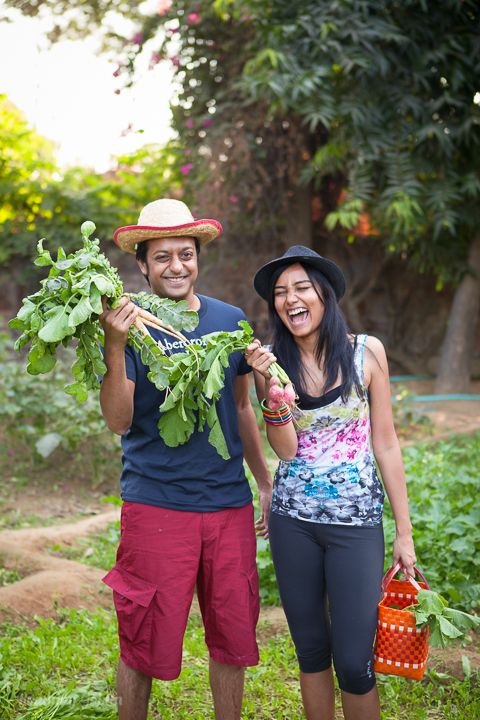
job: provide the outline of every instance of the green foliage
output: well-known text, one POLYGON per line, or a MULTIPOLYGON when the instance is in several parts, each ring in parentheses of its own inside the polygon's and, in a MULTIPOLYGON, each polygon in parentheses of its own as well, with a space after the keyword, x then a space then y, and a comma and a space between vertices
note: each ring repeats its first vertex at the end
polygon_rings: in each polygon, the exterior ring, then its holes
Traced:
POLYGON ((480 617, 475 616, 449 607, 446 600, 440 594, 430 590, 420 589, 416 597, 416 604, 404 609, 414 612, 417 628, 428 626, 430 631, 429 644, 433 647, 446 647, 449 642, 465 637, 471 629, 480 625, 480 617))
POLYGON ((4 95, 0 94, 0 195, 3 199, 0 214, 0 229, 2 236, 0 251, 0 268, 5 268, 19 285, 30 287, 33 276, 31 265, 26 261, 34 258, 37 238, 46 237, 55 245, 60 245, 70 253, 78 244, 77 227, 85 217, 97 217, 99 237, 111 238, 116 227, 134 222, 140 208, 155 197, 168 196, 179 192, 181 174, 177 160, 182 151, 174 140, 164 146, 146 145, 133 153, 115 158, 113 170, 102 176, 88 168, 74 167, 62 172, 57 165, 52 145, 33 130, 22 114, 4 95))
MULTIPOLYGON (((64 389, 70 378, 69 370, 74 360, 71 351, 65 350, 60 354, 60 360, 48 377, 44 375, 33 376, 25 373, 23 366, 8 353, 12 345, 9 333, 2 333, 0 337, 0 417, 6 438, 8 438, 10 447, 23 447, 26 454, 35 450, 38 461, 48 458, 58 447, 68 451, 74 451, 84 442, 88 441, 92 457, 96 457, 100 461, 99 453, 102 447, 113 453, 118 443, 105 426, 97 397, 90 396, 82 406, 74 402, 65 394, 64 389)), ((21 461, 17 461, 17 473, 21 461)))
POLYGON ((27 344, 31 344, 27 359, 27 371, 33 375, 51 372, 56 363, 56 351, 61 342, 66 347, 74 338, 78 341, 76 348, 77 359, 71 369, 76 381, 65 388, 67 393, 75 396, 79 402, 86 402, 89 390, 99 388, 98 376, 107 372, 99 345, 103 337, 98 321, 99 315, 103 312, 102 297, 108 298, 115 304, 120 299, 123 289, 118 273, 99 251, 99 241, 89 239, 96 226, 89 221, 82 224, 83 247, 68 257, 63 248, 59 248, 55 262, 48 251, 43 249, 42 241, 38 242, 36 265, 40 267, 50 267, 49 276, 42 281, 40 290, 24 299, 23 304, 16 317, 9 322, 9 327, 22 332, 15 345, 15 349, 20 350, 27 344))
POLYGON ((0 588, 14 583, 21 579, 19 573, 15 570, 11 570, 1 567, 0 568, 0 588))
POLYGON ((310 129, 314 150, 306 178, 315 180, 317 187, 330 180, 349 191, 339 195, 339 206, 327 217, 327 227, 356 228, 359 210, 367 209, 390 249, 410 254, 421 270, 434 270, 442 280, 457 279, 464 270, 469 244, 480 222, 477 210, 470 211, 472 198, 480 199, 479 155, 480 141, 480 108, 476 81, 480 60, 480 51, 476 29, 480 16, 477 2, 453 0, 444 3, 407 1, 396 5, 373 2, 306 2, 294 5, 285 0, 274 4, 240 0, 234 4, 238 13, 248 13, 256 26, 256 54, 244 66, 244 86, 256 103, 267 99, 273 112, 298 114, 310 129))
MULTIPOLYGON (((424 573, 432 590, 441 593, 452 607, 466 611, 480 608, 480 511, 478 507, 480 448, 479 435, 461 437, 435 444, 421 444, 407 448, 403 452, 408 486, 409 500, 418 565, 424 573)), ((388 543, 393 540, 394 528, 390 509, 387 502, 385 517, 385 534, 388 543)))
POLYGON ((79 538, 75 546, 64 547, 60 545, 55 545, 50 548, 51 552, 92 566, 108 570, 115 565, 116 552, 119 544, 120 536, 120 522, 117 521, 109 524, 105 530, 101 532, 93 533, 86 537, 79 538))
MULTIPOLYGON (((51 720, 81 720, 89 716, 82 713, 80 702, 97 704, 99 718, 115 717, 114 669, 118 658, 116 622, 113 610, 92 612, 71 610, 58 612, 55 618, 46 620, 38 619, 34 627, 26 625, 3 625, 0 637, 0 704, 3 720, 46 718, 51 716, 34 714, 39 710, 38 704, 56 709, 51 720)), ((442 720, 476 720, 480 706, 480 690, 478 674, 472 671, 462 679, 434 671, 428 671, 422 683, 412 683, 399 678, 378 678, 383 720, 398 720, 399 715, 406 720, 425 720, 428 716, 442 720)), ((276 720, 299 717, 301 705, 296 658, 286 627, 273 632, 268 622, 260 621, 259 632, 261 658, 258 667, 247 668, 242 718, 259 720, 276 720)), ((212 714, 212 703, 208 680, 208 660, 200 617, 194 616, 189 621, 184 645, 182 674, 179 679, 168 683, 153 683, 150 710, 152 720, 204 720, 212 714)), ((340 713, 340 696, 336 689, 336 706, 340 713)))

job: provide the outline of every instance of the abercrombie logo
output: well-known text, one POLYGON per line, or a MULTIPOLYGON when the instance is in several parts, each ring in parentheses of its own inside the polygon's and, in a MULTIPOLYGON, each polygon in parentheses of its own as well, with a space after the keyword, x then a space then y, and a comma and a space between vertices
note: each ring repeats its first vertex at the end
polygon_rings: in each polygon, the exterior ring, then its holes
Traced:
MULTIPOLYGON (((185 342, 181 340, 171 341, 167 339, 158 340, 158 345, 164 349, 170 351, 180 350, 185 348, 186 344, 185 342)), ((202 338, 192 338, 190 343, 204 347, 206 346, 206 341, 202 338)))

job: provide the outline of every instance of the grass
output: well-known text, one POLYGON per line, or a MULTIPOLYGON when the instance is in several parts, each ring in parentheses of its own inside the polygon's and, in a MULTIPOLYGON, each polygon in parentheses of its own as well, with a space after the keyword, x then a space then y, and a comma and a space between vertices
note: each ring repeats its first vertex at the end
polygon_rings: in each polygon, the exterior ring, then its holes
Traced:
MULTIPOLYGON (((39 619, 34 628, 21 625, 4 625, 0 642, 0 696, 1 720, 94 720, 113 720, 116 716, 115 706, 114 673, 118 655, 115 617, 113 611, 90 612, 69 610, 58 612, 55 618, 48 620, 39 619)), ((378 679, 383 709, 383 720, 417 720, 434 718, 438 720, 476 720, 480 706, 480 678, 475 674, 459 679, 431 671, 421 684, 391 677, 378 679)), ((273 634, 261 623, 261 662, 257 667, 248 669, 242 718, 260 720, 287 720, 302 717, 295 656, 287 631, 273 634)), ((208 663, 201 622, 197 615, 190 618, 185 640, 182 675, 178 680, 166 683, 155 682, 153 686, 150 720, 205 720, 213 717, 207 674, 208 663)))

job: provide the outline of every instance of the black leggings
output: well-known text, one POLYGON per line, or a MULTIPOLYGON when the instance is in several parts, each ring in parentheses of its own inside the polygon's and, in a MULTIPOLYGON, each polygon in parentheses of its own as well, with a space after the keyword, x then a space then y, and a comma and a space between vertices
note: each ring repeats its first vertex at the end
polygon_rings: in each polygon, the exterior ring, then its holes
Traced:
POLYGON ((271 551, 282 602, 296 651, 300 669, 307 673, 320 672, 330 667, 332 657, 340 688, 348 693, 365 694, 375 686, 372 655, 377 619, 377 604, 380 598, 384 558, 383 526, 365 527, 323 524, 300 520, 271 512, 269 527, 271 551))

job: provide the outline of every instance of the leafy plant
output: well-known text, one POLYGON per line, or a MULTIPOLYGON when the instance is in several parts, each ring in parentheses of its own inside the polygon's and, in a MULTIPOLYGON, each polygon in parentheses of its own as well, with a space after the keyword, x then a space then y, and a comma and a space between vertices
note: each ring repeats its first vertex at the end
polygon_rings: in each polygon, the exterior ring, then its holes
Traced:
MULTIPOLYGON (((223 458, 228 459, 229 453, 215 407, 224 384, 224 368, 228 366, 230 353, 246 348, 254 336, 248 323, 240 321, 241 330, 232 332, 217 332, 204 336, 201 346, 182 335, 180 329, 193 330, 198 323, 198 317, 185 301, 177 302, 145 293, 130 296, 139 308, 139 314, 129 331, 129 343, 139 351, 143 363, 149 367, 148 378, 161 391, 168 391, 160 407, 159 431, 166 444, 175 447, 187 441, 197 426, 201 432, 206 424, 210 427, 209 440, 223 458), (145 327, 150 326, 180 340, 186 350, 169 355, 162 344, 155 342, 145 327)), ((64 389, 81 403, 87 400, 89 391, 99 389, 99 376, 107 371, 100 348, 103 338, 99 317, 103 311, 102 298, 108 299, 112 307, 116 307, 123 293, 123 287, 117 272, 99 250, 99 241, 89 239, 96 227, 92 221, 82 223, 83 248, 68 256, 59 248, 56 261, 44 250, 42 241, 38 242, 36 265, 50 268, 48 277, 41 281, 41 290, 23 300, 23 305, 9 326, 23 332, 14 345, 17 351, 31 342, 26 371, 34 375, 50 372, 56 366, 58 345, 68 346, 75 338, 77 358, 72 367, 75 381, 64 389)), ((283 384, 289 383, 288 377, 278 365, 274 363, 269 372, 283 384)), ((48 452, 57 439, 51 432, 38 452, 48 452)))
MULTIPOLYGON (((431 587, 443 595, 451 605, 467 612, 480 606, 480 511, 477 500, 479 492, 480 438, 479 434, 471 436, 455 437, 449 440, 437 443, 423 443, 407 448, 403 451, 417 560, 431 587)), ((386 502, 385 513, 385 535, 388 543, 394 538, 394 528, 390 506, 386 502)))
POLYGON ((114 720, 117 716, 116 709, 110 698, 107 684, 103 681, 98 681, 70 690, 59 690, 45 697, 38 698, 29 708, 26 713, 19 716, 16 720, 114 720))
POLYGON ((429 643, 434 647, 445 647, 453 640, 463 638, 468 631, 480 625, 480 617, 475 616, 449 607, 447 601, 437 592, 421 588, 418 592, 415 604, 404 608, 415 614, 417 628, 429 627, 430 633, 429 643))

